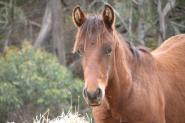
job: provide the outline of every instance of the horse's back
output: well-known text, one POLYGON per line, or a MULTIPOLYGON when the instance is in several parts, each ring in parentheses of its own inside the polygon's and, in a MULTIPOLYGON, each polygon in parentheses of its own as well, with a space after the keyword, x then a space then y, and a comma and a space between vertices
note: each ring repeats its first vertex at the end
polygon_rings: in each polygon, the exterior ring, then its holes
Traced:
POLYGON ((170 38, 165 41, 164 42, 160 47, 153 51, 151 53, 156 60, 157 61, 158 61, 160 65, 162 65, 166 70, 167 68, 169 72, 174 71, 175 68, 179 73, 185 72, 185 34, 179 34, 181 35, 177 35, 170 38))
POLYGON ((185 34, 178 34, 180 35, 173 36, 169 38, 165 41, 162 43, 160 47, 153 51, 152 52, 153 55, 158 57, 158 54, 159 56, 169 52, 173 52, 173 50, 175 50, 179 52, 184 51, 185 51, 185 34))
POLYGON ((168 39, 157 49, 152 52, 152 54, 156 60, 158 67, 158 75, 160 79, 160 83, 163 89, 163 90, 165 97, 165 106, 166 122, 169 123, 185 123, 185 34, 179 34, 181 35, 174 36, 168 39))

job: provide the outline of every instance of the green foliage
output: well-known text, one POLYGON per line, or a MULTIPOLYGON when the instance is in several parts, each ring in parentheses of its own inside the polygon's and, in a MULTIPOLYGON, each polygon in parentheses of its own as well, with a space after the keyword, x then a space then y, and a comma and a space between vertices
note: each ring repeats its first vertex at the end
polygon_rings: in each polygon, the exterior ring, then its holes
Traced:
POLYGON ((1 27, 0 32, 3 33, 3 31, 7 33, 7 30, 11 30, 9 29, 13 27, 11 27, 13 23, 21 23, 25 24, 27 19, 26 18, 24 11, 19 7, 15 6, 15 1, 11 0, 12 1, 6 2, 0 1, 0 25, 1 27))
POLYGON ((19 49, 14 47, 10 47, 6 49, 4 53, 0 57, 0 103, 0 114, 14 110, 30 103, 34 105, 39 107, 43 107, 52 108, 53 106, 57 109, 61 110, 67 108, 69 108, 72 96, 73 96, 73 101, 77 106, 78 100, 78 96, 81 96, 81 91, 82 83, 79 79, 74 79, 70 71, 66 68, 64 66, 60 65, 56 57, 51 54, 47 53, 41 49, 34 49, 31 45, 27 43, 23 43, 22 48, 19 49))

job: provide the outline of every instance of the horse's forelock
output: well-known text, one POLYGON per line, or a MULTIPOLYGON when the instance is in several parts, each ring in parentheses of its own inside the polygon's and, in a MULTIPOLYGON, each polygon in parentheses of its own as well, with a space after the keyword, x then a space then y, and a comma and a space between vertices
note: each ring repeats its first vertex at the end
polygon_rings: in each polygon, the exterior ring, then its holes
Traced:
POLYGON ((91 42, 98 44, 96 45, 101 45, 103 43, 101 39, 105 37, 103 37, 104 32, 105 34, 106 28, 104 24, 101 16, 97 15, 92 15, 94 16, 89 16, 82 26, 78 29, 77 35, 74 48, 74 52, 80 48, 81 47, 85 48, 84 49, 85 51, 85 49, 88 44, 89 43, 93 43, 91 42))

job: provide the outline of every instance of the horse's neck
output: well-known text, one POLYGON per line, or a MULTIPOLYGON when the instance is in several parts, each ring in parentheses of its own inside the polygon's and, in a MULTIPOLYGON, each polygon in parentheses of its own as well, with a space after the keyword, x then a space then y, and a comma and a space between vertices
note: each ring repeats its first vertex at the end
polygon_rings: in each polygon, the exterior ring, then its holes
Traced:
POLYGON ((110 79, 108 86, 106 90, 107 91, 106 95, 108 99, 108 103, 110 104, 110 108, 111 110, 120 111, 120 108, 125 106, 122 105, 127 105, 127 101, 132 100, 134 89, 133 87, 135 82, 136 81, 134 76, 136 76, 136 79, 138 78, 137 76, 142 76, 142 74, 145 74, 145 79, 147 80, 141 80, 144 78, 140 77, 138 81, 143 83, 144 82, 148 82, 150 78, 151 77, 147 77, 148 74, 152 74, 153 70, 155 69, 154 60, 151 54, 148 52, 144 50, 138 51, 138 57, 134 56, 134 55, 131 50, 127 47, 126 48, 126 44, 122 44, 125 46, 120 45, 116 47, 116 51, 113 63, 113 66, 112 79, 110 79))
POLYGON ((123 56, 126 54, 129 55, 127 54, 131 55, 131 54, 128 48, 124 48, 120 42, 116 47, 116 51, 115 51, 113 64, 112 71, 112 76, 109 82, 108 86, 106 90, 106 95, 108 99, 108 103, 110 104, 110 108, 114 110, 118 110, 122 104, 123 101, 121 100, 126 100, 129 96, 131 91, 132 81, 131 73, 130 69, 131 70, 129 67, 131 66, 127 63, 132 59, 131 57, 133 56, 123 56), (124 51, 125 54, 123 54, 124 51))

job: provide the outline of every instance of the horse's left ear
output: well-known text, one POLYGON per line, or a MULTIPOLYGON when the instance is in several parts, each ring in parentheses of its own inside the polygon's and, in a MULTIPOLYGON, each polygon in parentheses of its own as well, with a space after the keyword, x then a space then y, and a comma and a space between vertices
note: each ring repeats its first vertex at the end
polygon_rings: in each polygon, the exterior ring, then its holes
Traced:
POLYGON ((105 24, 108 29, 112 29, 114 25, 115 21, 115 14, 113 9, 112 6, 108 5, 110 4, 105 4, 105 5, 102 16, 103 20, 105 24))

